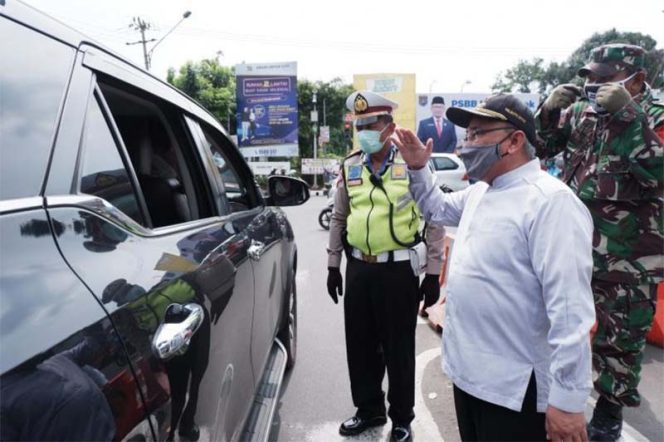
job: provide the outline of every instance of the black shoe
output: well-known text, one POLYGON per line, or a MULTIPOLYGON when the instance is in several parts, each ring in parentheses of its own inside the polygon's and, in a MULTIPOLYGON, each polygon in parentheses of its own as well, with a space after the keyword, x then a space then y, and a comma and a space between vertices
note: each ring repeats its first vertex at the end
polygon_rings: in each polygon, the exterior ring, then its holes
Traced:
POLYGON ((350 436, 357 435, 372 427, 381 426, 386 424, 387 420, 385 416, 376 416, 365 419, 357 416, 353 416, 341 424, 338 432, 343 436, 350 436))
POLYGON ((197 442, 200 437, 200 431, 197 425, 195 423, 190 427, 186 427, 180 426, 178 433, 182 440, 192 442, 197 442))
POLYGON ((622 429, 622 406, 608 402, 601 397, 598 401, 591 420, 587 426, 588 440, 595 442, 615 442, 620 438, 622 429))
POLYGON ((390 442, 408 442, 412 441, 412 431, 410 425, 394 425, 391 431, 390 442))

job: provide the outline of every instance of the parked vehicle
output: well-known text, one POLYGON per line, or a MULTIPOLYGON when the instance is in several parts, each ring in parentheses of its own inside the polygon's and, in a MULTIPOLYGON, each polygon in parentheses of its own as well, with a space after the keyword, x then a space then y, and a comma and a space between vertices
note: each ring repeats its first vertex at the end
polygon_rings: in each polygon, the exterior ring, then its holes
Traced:
POLYGON ((445 191, 455 191, 462 190, 469 186, 469 183, 464 164, 456 154, 440 153, 432 153, 429 162, 433 168, 436 178, 437 185, 445 191))
POLYGON ((279 206, 302 204, 310 195, 303 181, 282 175, 268 179, 268 197, 261 196, 249 167, 219 122, 192 99, 62 24, 15 0, 0 1, 0 33, 8 43, 1 46, 0 236, 2 243, 0 274, 0 440, 173 440, 177 433, 182 440, 266 440, 284 369, 296 362, 296 290, 297 249, 290 224, 279 206))

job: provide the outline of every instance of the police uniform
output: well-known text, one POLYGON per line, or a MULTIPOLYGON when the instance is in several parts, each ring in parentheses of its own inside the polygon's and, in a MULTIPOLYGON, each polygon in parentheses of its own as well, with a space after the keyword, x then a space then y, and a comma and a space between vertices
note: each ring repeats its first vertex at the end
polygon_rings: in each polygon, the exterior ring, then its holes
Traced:
MULTIPOLYGON (((593 246, 594 267, 592 284, 599 327, 593 339, 593 365, 598 374, 594 385, 600 396, 589 430, 589 436, 610 440, 620 435, 622 418, 621 406, 639 406, 640 396, 637 390, 646 335, 652 324, 655 307, 657 283, 663 281, 662 251, 664 247, 664 233, 662 229, 662 205, 664 149, 661 138, 664 133, 664 109, 653 101, 649 86, 644 83, 643 90, 618 111, 607 115, 598 110, 585 98, 568 107, 547 127, 543 127, 539 133, 544 142, 539 151, 540 155, 551 156, 563 150, 566 159, 564 179, 590 210, 595 228, 593 246)), ((610 44, 593 49, 588 64, 579 70, 579 76, 585 77, 592 73, 602 76, 611 76, 620 71, 637 72, 643 68, 645 53, 641 47, 622 44, 610 44)))
MULTIPOLYGON (((353 401, 357 408, 356 419, 368 419, 382 416, 378 424, 385 423, 385 407, 382 383, 386 367, 389 381, 388 399, 390 406, 388 415, 395 425, 408 426, 414 417, 415 345, 416 320, 420 298, 419 277, 415 275, 411 261, 414 254, 408 249, 419 241, 420 213, 410 193, 407 167, 395 146, 391 145, 378 171, 372 169, 371 156, 358 149, 344 159, 342 166, 342 178, 338 181, 334 210, 331 220, 328 250, 328 268, 334 270, 340 267, 342 250, 346 249, 347 265, 344 304, 347 356, 353 401)), ((347 107, 353 112, 357 127, 376 122, 380 115, 389 115, 397 104, 377 94, 363 91, 354 93, 347 99, 347 107)), ((426 228, 426 275, 438 275, 442 264, 443 228, 426 228)), ((345 422, 339 432, 346 435, 359 433, 344 433, 345 422)))

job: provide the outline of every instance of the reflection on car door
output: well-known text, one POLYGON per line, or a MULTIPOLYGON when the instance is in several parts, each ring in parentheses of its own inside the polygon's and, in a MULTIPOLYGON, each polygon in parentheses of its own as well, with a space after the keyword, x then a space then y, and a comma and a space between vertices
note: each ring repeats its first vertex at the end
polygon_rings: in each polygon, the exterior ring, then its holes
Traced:
POLYGON ((254 276, 247 256, 248 248, 247 233, 251 220, 219 215, 213 188, 208 183, 178 108, 121 82, 99 75, 100 84, 90 98, 75 181, 76 195, 47 195, 49 213, 54 221, 68 227, 57 239, 63 255, 109 313, 126 345, 148 412, 153 416, 158 439, 173 439, 177 434, 188 439, 224 440, 236 435, 251 402, 254 383, 249 352, 253 304, 254 276), (198 304, 204 309, 204 322, 179 354, 165 361, 158 359, 151 349, 151 340, 161 323, 180 321, 169 305, 198 304))
POLYGON ((250 175, 247 167, 240 160, 240 155, 224 135, 205 124, 189 120, 189 125, 198 133, 204 152, 211 156, 223 188, 231 209, 237 213, 251 212, 252 221, 248 230, 248 254, 255 274, 255 305, 252 323, 252 339, 251 352, 254 377, 259 381, 275 337, 284 299, 284 285, 282 257, 288 255, 283 251, 285 234, 282 224, 278 223, 274 209, 267 207, 263 204, 252 204, 250 194, 255 191, 255 186, 246 184, 250 175))
POLYGON ((0 277, 0 313, 2 357, 0 361, 0 440, 118 440, 130 437, 143 440, 153 438, 150 426, 145 420, 141 391, 135 380, 122 341, 113 324, 99 304, 67 265, 58 251, 54 239, 73 227, 54 220, 50 222, 42 208, 0 216, 0 234, 3 244, 3 256, 0 277))

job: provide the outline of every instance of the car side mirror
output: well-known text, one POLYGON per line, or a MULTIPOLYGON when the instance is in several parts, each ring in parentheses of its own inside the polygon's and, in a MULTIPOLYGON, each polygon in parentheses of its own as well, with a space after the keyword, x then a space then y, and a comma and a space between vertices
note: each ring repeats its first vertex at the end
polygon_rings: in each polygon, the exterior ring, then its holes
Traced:
POLYGON ((268 177, 268 191, 269 195, 267 199, 268 205, 281 206, 293 206, 300 205, 306 202, 310 197, 308 184, 300 179, 287 176, 275 175, 268 177))

